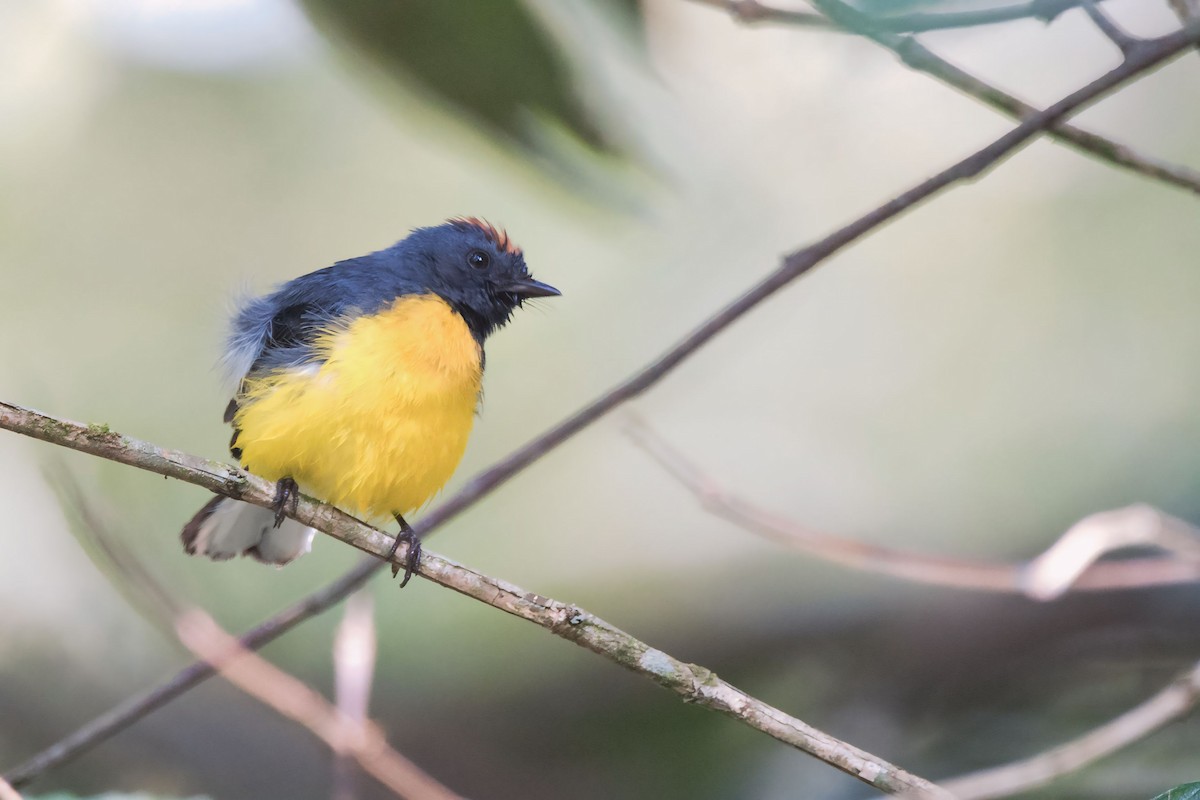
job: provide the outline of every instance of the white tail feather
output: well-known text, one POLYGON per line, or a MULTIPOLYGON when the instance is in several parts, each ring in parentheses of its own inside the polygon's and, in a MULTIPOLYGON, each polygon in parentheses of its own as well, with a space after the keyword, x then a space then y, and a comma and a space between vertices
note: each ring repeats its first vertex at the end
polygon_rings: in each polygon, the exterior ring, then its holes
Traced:
POLYGON ((315 530, 291 519, 285 519, 279 528, 274 527, 274 513, 269 509, 222 497, 215 497, 183 528, 182 537, 186 551, 190 554, 203 555, 215 560, 225 560, 238 555, 249 555, 264 563, 281 566, 310 551, 315 530))

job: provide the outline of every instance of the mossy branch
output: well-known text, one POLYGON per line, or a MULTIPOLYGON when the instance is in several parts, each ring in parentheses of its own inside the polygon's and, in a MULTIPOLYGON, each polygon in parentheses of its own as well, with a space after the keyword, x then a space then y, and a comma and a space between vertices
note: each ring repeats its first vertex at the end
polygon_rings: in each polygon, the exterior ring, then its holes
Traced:
MULTIPOLYGON (((940 796, 934 784, 821 731, 723 681, 707 668, 683 662, 645 643, 585 610, 533 593, 425 549, 416 574, 426 579, 532 623, 652 680, 694 704, 722 713, 815 757, 887 793, 918 792, 940 796)), ((85 425, 46 415, 10 403, 0 402, 0 428, 191 483, 239 500, 269 508, 274 499, 274 484, 233 467, 164 448, 93 425, 85 425)), ((328 505, 302 496, 290 516, 383 561, 391 547, 392 537, 328 505)), ((394 557, 396 563, 404 565, 407 554, 403 547, 394 557)), ((10 782, 17 783, 20 776, 10 776, 10 782)))

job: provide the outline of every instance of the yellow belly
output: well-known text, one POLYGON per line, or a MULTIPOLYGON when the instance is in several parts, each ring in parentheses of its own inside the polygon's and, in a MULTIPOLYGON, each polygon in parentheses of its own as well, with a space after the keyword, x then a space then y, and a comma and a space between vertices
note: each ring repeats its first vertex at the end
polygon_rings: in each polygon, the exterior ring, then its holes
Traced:
POLYGON ((405 296, 381 313, 357 318, 322 335, 317 344, 325 363, 271 373, 248 383, 234 420, 245 468, 272 481, 291 476, 305 492, 367 519, 412 511, 427 502, 449 480, 465 450, 481 388, 481 351, 462 318, 436 295, 405 296))

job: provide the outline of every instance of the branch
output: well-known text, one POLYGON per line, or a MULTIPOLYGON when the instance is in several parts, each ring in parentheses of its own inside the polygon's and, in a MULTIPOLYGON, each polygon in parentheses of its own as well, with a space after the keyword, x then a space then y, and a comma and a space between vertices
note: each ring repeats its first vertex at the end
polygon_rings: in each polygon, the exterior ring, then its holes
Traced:
MULTIPOLYGON (((1049 22, 1065 11, 1086 3, 1091 0, 1033 0, 1027 2, 971 11, 943 12, 921 12, 878 16, 860 12, 872 31, 902 32, 913 33, 981 26, 1031 18, 1049 22)), ((839 30, 843 30, 823 15, 807 11, 783 9, 765 5, 757 0, 695 0, 701 3, 726 10, 744 23, 779 22, 795 26, 839 30)))
MULTIPOLYGON (((894 53, 909 67, 927 74, 1015 119, 1024 119, 1036 113, 1037 109, 968 73, 937 55, 911 36, 899 36, 869 28, 844 27, 840 30, 861 34, 894 53)), ((1129 147, 1092 132, 1064 122, 1049 125, 1048 136, 1061 143, 1065 143, 1102 161, 1195 193, 1200 195, 1200 171, 1143 155, 1129 147)), ((766 14, 776 10, 757 4, 764 12, 763 19, 792 24, 788 11, 766 14)), ((705 5, 722 5, 719 0, 694 0, 705 5)))
MULTIPOLYGON (((25 786, 46 771, 69 761, 94 747, 213 676, 216 672, 206 661, 197 661, 185 667, 169 679, 155 687, 125 700, 11 770, 4 777, 15 786, 25 786)), ((239 642, 247 649, 256 650, 273 641, 302 622, 322 613, 340 602, 379 570, 381 562, 373 558, 366 558, 340 578, 262 623, 240 637, 239 642)))
POLYGON ((870 16, 870 20, 876 29, 886 31, 915 33, 956 28, 973 27, 1033 18, 1049 23, 1062 13, 1093 0, 1031 0, 1021 3, 982 10, 939 13, 916 13, 883 17, 870 16))
POLYGON ((1168 3, 1181 22, 1185 25, 1200 20, 1200 0, 1168 0, 1168 3))
POLYGON ((1200 41, 1200 21, 1173 33, 1146 41, 1145 47, 1114 69, 1047 108, 1030 113, 1015 128, 983 148, 809 246, 788 254, 776 270, 698 327, 652 363, 563 422, 474 478, 461 492, 426 516, 415 528, 422 535, 467 508, 504 481, 605 414, 649 389, 704 345, 766 299, 855 241, 955 184, 974 179, 1063 118, 1089 104, 1132 79, 1167 62, 1189 46, 1200 41))
POLYGON ((1168 0, 1168 3, 1176 14, 1182 23, 1187 24, 1195 21, 1200 18, 1200 0, 1168 0))
POLYGON ((765 5, 757 0, 694 0, 696 2, 726 11, 743 23, 770 22, 785 22, 791 26, 816 28, 836 31, 840 30, 823 15, 809 11, 785 10, 765 5))
MULTIPOLYGON (((335 637, 333 650, 335 695, 337 707, 343 715, 361 725, 366 723, 369 717, 369 704, 376 660, 377 638, 374 620, 374 601, 366 590, 358 592, 349 598, 335 637)), ((331 796, 336 800, 353 800, 356 796, 356 775, 352 761, 339 754, 334 760, 331 796)))
MULTIPOLYGON (((1142 564, 1158 562, 1174 563, 1193 573, 1200 569, 1200 531, 1188 523, 1145 504, 1136 504, 1125 508, 1092 514, 1075 524, 1041 555, 1028 564, 1023 571, 1022 585, 1027 595, 1038 600, 1056 599, 1067 592, 1088 571, 1098 567, 1119 565, 1097 563, 1098 559, 1108 553, 1135 546, 1153 546, 1171 553, 1173 557, 1166 559, 1141 559, 1142 564)), ((1138 562, 1122 562, 1136 567, 1138 562)))
POLYGON ((1143 43, 1143 39, 1131 35, 1118 26, 1093 0, 1085 0, 1082 5, 1085 12, 1096 26, 1121 52, 1124 57, 1128 58, 1136 48, 1143 43))
POLYGON ((0 776, 0 800, 23 800, 22 795, 9 783, 0 776))
POLYGON ((244 653, 246 668, 225 677, 326 741, 334 752, 333 796, 341 800, 353 800, 357 765, 365 759, 374 761, 363 768, 399 796, 430 800, 453 800, 456 796, 394 750, 368 718, 368 703, 375 653, 375 635, 370 594, 361 590, 350 597, 334 642, 336 708, 330 706, 315 691, 255 656, 221 629, 202 611, 190 609, 162 584, 140 560, 113 535, 104 515, 88 498, 69 472, 60 469, 56 481, 62 492, 64 506, 79 515, 78 538, 90 552, 95 563, 135 610, 174 641, 178 641, 219 671, 226 656, 236 661, 244 653))
POLYGON ((918 583, 969 590, 1021 594, 1042 601, 1056 599, 1070 591, 1093 591, 1150 587, 1200 581, 1200 529, 1148 506, 1140 505, 1091 515, 1072 526, 1057 542, 1030 563, 1006 563, 929 555, 861 542, 818 531, 760 508, 719 484, 639 419, 633 418, 626 429, 633 442, 651 456, 667 473, 693 494, 703 508, 753 534, 846 567, 918 583), (1174 557, 1140 558, 1114 562, 1096 562, 1105 553, 1136 545, 1153 545, 1170 551, 1174 557))
POLYGON ((1107 723, 1075 739, 1032 757, 947 780, 939 784, 959 800, 989 800, 1026 792, 1045 785, 1058 778, 1083 768, 1142 739, 1172 721, 1192 710, 1200 699, 1200 663, 1197 663, 1155 695, 1107 723))
POLYGON ((377 727, 369 721, 355 719, 341 712, 304 683, 242 647, 236 639, 224 631, 204 611, 192 610, 181 614, 174 623, 178 637, 196 656, 216 665, 223 677, 280 714, 302 725, 319 738, 336 754, 350 756, 365 771, 398 796, 412 800, 462 800, 458 796, 391 747, 377 727))
MULTIPOLYGON (((1018 126, 981 150, 813 244, 787 255, 775 271, 697 328, 652 363, 563 422, 475 477, 456 495, 437 507, 414 526, 419 536, 427 537, 439 526, 479 500, 534 461, 615 408, 645 392, 727 327, 785 286, 859 238, 956 183, 974 178, 1064 117, 1142 73, 1160 65, 1200 38, 1200 24, 1193 24, 1178 32, 1152 40, 1133 58, 1047 109, 1030 113, 1018 126)), ((164 684, 112 710, 9 773, 9 782, 24 783, 51 766, 64 762, 208 678, 212 673, 206 666, 193 663, 164 684)), ((380 563, 363 562, 337 581, 247 633, 241 641, 250 649, 263 645, 300 622, 334 605, 372 576, 380 563)), ((122 450, 119 439, 102 430, 82 432, 50 417, 33 418, 22 408, 0 403, 0 425, 48 441, 109 458, 122 450)), ((182 454, 174 454, 190 460, 210 490, 239 498, 244 480, 241 473, 226 466, 182 454)), ((180 469, 167 465, 172 477, 180 477, 180 469)))
MULTIPOLYGON (((652 680, 694 704, 717 711, 811 755, 885 792, 918 791, 945 797, 933 784, 817 729, 741 691, 703 667, 682 662, 581 609, 522 589, 471 569, 425 549, 417 574, 431 581, 530 622, 652 680)), ((0 427, 188 482, 266 508, 274 500, 274 484, 220 463, 169 450, 95 426, 85 426, 0 402, 0 427)), ((290 516, 385 561, 393 538, 332 507, 301 496, 290 516)), ((402 549, 392 558, 403 565, 407 553, 402 549)), ((8 781, 15 783, 27 777, 10 773, 8 781)))
MULTIPOLYGON (((1103 162, 1200 194, 1200 171, 1141 154, 1130 147, 1093 132, 1068 123, 1057 123, 1050 128, 1047 135, 1054 140, 1071 146, 1103 162)), ((944 83, 1016 119, 1023 119, 1036 112, 1034 107, 973 76, 938 56, 912 37, 870 37, 875 41, 899 56, 905 64, 940 80, 944 83)))

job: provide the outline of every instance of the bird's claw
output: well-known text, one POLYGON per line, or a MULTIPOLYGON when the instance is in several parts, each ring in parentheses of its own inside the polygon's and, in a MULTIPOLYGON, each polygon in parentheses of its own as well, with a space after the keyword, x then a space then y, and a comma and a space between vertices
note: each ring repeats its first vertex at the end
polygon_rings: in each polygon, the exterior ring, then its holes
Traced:
POLYGON ((294 514, 297 509, 300 492, 296 483, 291 477, 286 477, 277 481, 274 501, 272 507, 274 514, 274 527, 279 528, 287 516, 288 511, 294 514))
MULTIPOLYGON (((413 575, 419 568, 422 555, 422 545, 418 536, 401 518, 401 531, 397 534, 387 555, 387 560, 392 561, 402 541, 408 546, 404 567, 404 576, 399 585, 401 589, 405 587, 413 575)), ((393 562, 391 566, 393 579, 399 574, 400 567, 398 563, 393 562)))

